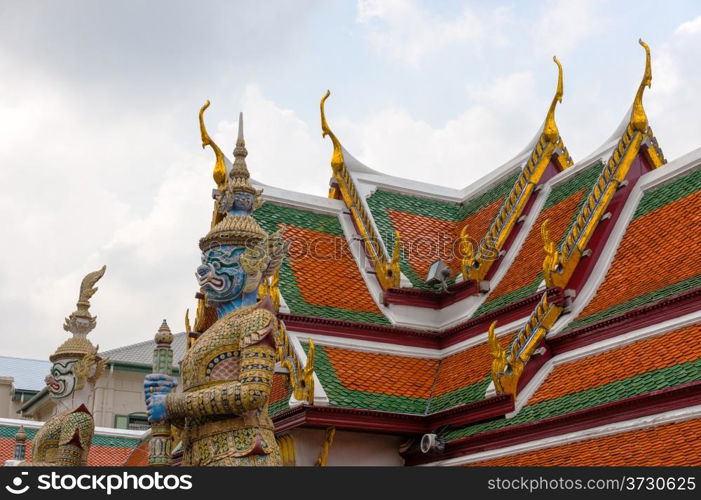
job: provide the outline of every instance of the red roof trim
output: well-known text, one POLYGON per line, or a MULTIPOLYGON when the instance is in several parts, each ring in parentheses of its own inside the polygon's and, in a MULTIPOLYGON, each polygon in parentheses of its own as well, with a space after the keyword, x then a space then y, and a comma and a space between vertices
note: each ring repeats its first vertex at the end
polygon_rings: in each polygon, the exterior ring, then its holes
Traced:
POLYGON ((276 432, 282 432, 299 426, 312 427, 325 427, 334 426, 340 429, 403 435, 428 433, 444 425, 462 426, 496 417, 512 411, 514 407, 513 398, 509 395, 501 395, 456 407, 430 415, 418 415, 349 408, 324 406, 300 406, 280 413, 273 418, 276 432))
POLYGON ((305 333, 318 334, 363 340, 437 349, 439 348, 439 333, 430 331, 377 325, 343 320, 279 313, 278 317, 285 322, 287 329, 305 333))
MULTIPOLYGON (((539 293, 479 318, 474 319, 442 332, 435 332, 368 324, 346 321, 280 313, 279 316, 290 329, 304 333, 318 334, 393 344, 436 349, 444 348, 484 332, 491 321, 497 319, 503 324, 522 317, 523 312, 532 310, 533 305, 541 298, 539 293)), ((696 288, 626 312, 545 340, 554 356, 599 341, 680 316, 701 309, 701 288, 696 288)), ((547 293, 552 301, 561 297, 561 290, 551 288, 547 293)))
POLYGON ((440 454, 426 455, 419 452, 412 452, 404 455, 407 465, 423 464, 509 446, 613 423, 651 415, 701 404, 701 381, 696 381, 609 403, 563 415, 501 429, 463 438, 446 444, 444 451, 440 454))
POLYGON ((468 280, 450 286, 446 292, 440 292, 410 288, 391 288, 385 291, 383 295, 383 299, 384 305, 392 304, 405 305, 435 309, 442 309, 459 301, 469 296, 479 292, 478 288, 473 280, 468 280))
MULTIPOLYGON (((459 325, 440 332, 407 328, 377 325, 350 321, 280 313, 279 318, 284 321, 287 327, 292 330, 307 333, 328 335, 340 337, 418 347, 437 349, 445 348, 477 335, 487 332, 488 327, 491 322, 498 319, 501 324, 506 324, 526 316, 540 300, 542 291, 533 295, 477 318, 469 320, 459 325)), ((548 296, 551 300, 557 300, 561 298, 562 291, 558 289, 547 290, 548 296)))
POLYGON ((631 310, 618 316, 610 317, 557 336, 546 339, 546 343, 551 350, 553 356, 587 345, 681 316, 701 309, 701 288, 696 288, 631 310))

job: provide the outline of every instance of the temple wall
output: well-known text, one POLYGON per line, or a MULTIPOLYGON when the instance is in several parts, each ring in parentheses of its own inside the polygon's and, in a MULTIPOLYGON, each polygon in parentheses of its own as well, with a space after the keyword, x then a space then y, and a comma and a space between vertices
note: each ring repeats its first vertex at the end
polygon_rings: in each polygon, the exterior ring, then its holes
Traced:
POLYGON ((93 408, 93 414, 96 426, 109 427, 115 427, 115 415, 127 415, 146 411, 143 393, 143 387, 144 373, 115 370, 107 373, 101 377, 96 386, 93 408))
POLYGON ((11 413, 14 406, 12 400, 12 391, 13 377, 0 377, 0 418, 14 418, 14 415, 11 413))
MULTIPOLYGON (((398 451, 402 439, 396 436, 344 431, 337 431, 331 446, 330 445, 327 466, 400 466, 404 463, 398 451)), ((294 441, 296 466, 313 466, 322 450, 326 433, 324 429, 308 429, 298 428, 290 431, 294 441)))

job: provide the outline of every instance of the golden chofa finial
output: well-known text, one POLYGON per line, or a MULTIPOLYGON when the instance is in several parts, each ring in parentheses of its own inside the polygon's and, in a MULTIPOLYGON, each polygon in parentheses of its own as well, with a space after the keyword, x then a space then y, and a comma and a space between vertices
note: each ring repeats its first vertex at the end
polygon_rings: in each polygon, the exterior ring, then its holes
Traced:
POLYGON ((643 106, 642 99, 645 86, 646 87, 651 87, 652 78, 651 65, 651 56, 649 46, 641 39, 639 39, 639 43, 644 49, 646 53, 646 60, 645 71, 641 82, 635 97, 630 121, 633 128, 641 132, 646 132, 648 125, 648 120, 643 106))
POLYGON ((555 120, 555 110, 557 103, 562 103, 563 91, 563 70, 560 62, 555 55, 553 56, 553 60, 556 64, 558 68, 558 82, 556 92, 546 117, 543 133, 546 140, 550 142, 556 142, 559 136, 559 132, 555 120))
POLYGON ((320 105, 322 136, 324 139, 327 135, 331 138, 334 148, 332 156, 331 165, 334 172, 340 171, 344 163, 344 159, 341 144, 335 135, 331 130, 326 119, 325 112, 325 102, 330 95, 330 90, 327 90, 326 94, 322 97, 320 105))
POLYGON ((211 147, 215 153, 216 157, 216 161, 213 173, 213 177, 218 190, 222 191, 226 184, 226 167, 223 153, 213 140, 209 136, 206 129, 203 116, 205 110, 210 106, 210 102, 208 99, 199 111, 199 120, 202 144, 203 149, 207 146, 211 147))

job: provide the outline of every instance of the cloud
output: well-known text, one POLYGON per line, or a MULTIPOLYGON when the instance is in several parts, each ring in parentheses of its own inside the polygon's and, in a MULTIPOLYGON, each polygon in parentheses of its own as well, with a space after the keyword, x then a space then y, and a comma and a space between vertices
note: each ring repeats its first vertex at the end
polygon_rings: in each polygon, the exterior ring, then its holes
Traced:
POLYGON ((478 41, 489 32, 491 36, 496 36, 495 32, 489 28, 494 25, 488 23, 490 16, 499 14, 503 9, 498 9, 488 15, 480 15, 468 6, 464 7, 460 14, 453 18, 439 16, 427 9, 423 8, 413 0, 357 0, 357 22, 364 26, 368 40, 376 51, 390 58, 401 61, 413 67, 418 68, 423 59, 452 44, 478 41))
POLYGON ((434 128, 424 121, 413 117, 407 110, 396 107, 383 108, 358 124, 339 121, 339 135, 347 149, 369 166, 388 174, 445 185, 463 187, 484 175, 519 152, 537 131, 546 109, 538 109, 533 75, 529 72, 518 72, 496 79, 487 85, 468 88, 470 105, 440 127, 434 128), (514 109, 518 109, 518 120, 513 120, 514 109))
POLYGON ((698 118, 701 113, 698 90, 701 86, 701 70, 696 62, 701 59, 701 16, 679 25, 670 40, 652 53, 653 75, 652 88, 646 91, 644 101, 650 123, 667 158, 672 159, 688 152, 690 147, 700 147, 701 123, 698 118))
MULTIPOLYGON (((283 108, 265 96, 257 85, 247 84, 243 93, 243 105, 245 138, 248 151, 247 164, 253 178, 265 184, 326 196, 331 172, 330 167, 331 146, 321 139, 321 130, 318 124, 309 125, 292 110, 283 108)), ((226 151, 232 151, 237 131, 237 119, 220 121, 216 136, 226 151)), ((232 117, 237 117, 237 113, 232 113, 232 117)))
MULTIPOLYGON (((108 271, 92 303, 99 325, 91 337, 105 349, 151 338, 164 317, 174 330, 181 330, 184 310, 195 305, 193 271, 199 261, 198 239, 207 232, 212 208, 212 152, 200 148, 196 114, 205 96, 213 100, 206 116, 210 133, 226 153, 233 149, 238 108, 244 109, 249 169, 258 181, 278 187, 325 195, 329 180, 331 145, 320 137, 316 96, 308 115, 309 104, 279 90, 330 76, 318 61, 328 54, 320 52, 284 64, 283 59, 298 51, 301 31, 296 1, 271 15, 272 6, 248 17, 228 6, 247 21, 245 30, 229 29, 236 24, 222 9, 216 17, 208 9, 188 19, 191 7, 180 7, 151 32, 147 28, 160 9, 149 4, 134 25, 137 37, 126 40, 122 21, 129 17, 129 8, 110 22, 110 9, 88 22, 95 9, 33 8, 17 15, 15 4, 0 5, 0 170, 0 219, 4 240, 0 270, 0 313, 4 321, 3 354, 45 358, 66 338, 60 324, 74 308, 81 278, 106 263, 108 271), (82 12, 82 18, 65 20, 68 12, 82 12), (303 68, 292 77, 285 69, 293 66, 303 68), (156 45, 148 46, 150 36, 161 36, 156 45), (323 68, 308 76, 307 68, 323 68)), ((401 89, 378 105, 343 109, 342 102, 359 102, 368 96, 353 94, 350 83, 345 89, 349 94, 334 105, 330 124, 348 150, 372 168, 399 176, 462 188, 518 153, 536 133, 548 107, 556 76, 549 55, 578 48, 607 21, 598 4, 549 3, 531 32, 528 15, 519 17, 519 46, 509 46, 508 74, 500 73, 498 62, 475 78, 457 71, 450 73, 464 99, 450 106, 450 118, 431 121, 411 107, 395 104, 412 98, 397 85, 392 64, 377 76, 383 87, 401 89), (526 64, 534 48, 547 54, 548 76, 526 64)), ((367 42, 398 65, 419 67, 432 57, 441 65, 449 49, 504 43, 498 10, 461 9, 454 17, 429 10, 427 2, 365 1, 356 6, 363 39, 340 41, 350 67, 367 42)), ((701 58, 701 18, 689 16, 653 52, 653 87, 645 94, 645 106, 661 145, 670 159, 698 145, 701 129, 698 89, 701 85, 701 70, 693 63, 701 58)), ((599 73, 584 64, 579 81, 566 76, 565 100, 558 110, 558 124, 575 159, 588 153, 608 136, 628 104, 635 88, 628 91, 625 103, 613 102, 599 73)), ((446 75, 429 75, 438 82, 446 75)))
MULTIPOLYGON (((75 93, 54 91, 36 78, 0 81, 0 96, 16 96, 20 98, 0 100, 0 114, 9 118, 0 122, 0 131, 13 141, 0 143, 0 162, 3 166, 4 183, 1 188, 0 212, 6 244, 3 249, 4 266, 0 267, 0 309, 7 331, 23 333, 5 337, 3 354, 46 358, 65 337, 60 324, 74 308, 83 275, 107 263, 108 269, 92 302, 92 313, 99 315, 98 326, 90 336, 103 350, 151 338, 164 317, 175 331, 182 331, 185 308, 194 308, 196 285, 194 270, 200 261, 198 241, 208 231, 212 207, 211 201, 213 153, 201 150, 197 131, 181 144, 175 120, 169 113, 150 110, 124 117, 116 107, 106 114, 112 119, 86 116, 75 104, 81 97, 75 93)), ((291 110, 283 109, 265 97, 256 85, 248 84, 242 96, 249 161, 252 175, 261 182, 325 195, 329 176, 330 146, 291 110)), ((232 151, 236 135, 236 120, 208 123, 210 132, 224 151, 232 151)), ((215 111, 235 117, 237 111, 220 104, 215 111)), ((196 127, 196 111, 192 112, 191 123, 196 127)))
POLYGON ((537 54, 551 55, 556 54, 563 55, 577 47, 582 41, 592 37, 601 32, 608 23, 606 16, 599 8, 600 2, 589 0, 550 0, 542 6, 541 14, 533 25, 532 32, 534 48, 537 54))
POLYGON ((701 33, 701 15, 692 20, 685 22, 678 26, 676 30, 676 34, 684 36, 685 35, 690 35, 692 36, 701 33))
MULTIPOLYGON (((179 266, 184 247, 176 238, 203 228, 187 205, 202 203, 200 210, 206 215, 206 194, 199 193, 197 179, 191 173, 206 164, 180 145, 171 114, 145 110, 139 114, 122 114, 118 103, 106 107, 104 115, 87 113, 81 106, 81 92, 57 88, 45 80, 42 74, 23 68, 23 72, 9 71, 0 83, 0 132, 10 140, 0 142, 3 182, 0 188, 0 217, 3 229, 3 265, 0 269, 0 308, 7 330, 2 353, 44 358, 66 338, 60 323, 75 307, 81 277, 107 263, 108 270, 93 301, 93 313, 100 317, 93 341, 108 347, 143 336, 145 327, 160 320, 173 288, 172 265, 179 266)), ((0 57, 2 69, 21 67, 15 61, 0 57)), ((196 257, 196 246, 191 253, 196 257)))

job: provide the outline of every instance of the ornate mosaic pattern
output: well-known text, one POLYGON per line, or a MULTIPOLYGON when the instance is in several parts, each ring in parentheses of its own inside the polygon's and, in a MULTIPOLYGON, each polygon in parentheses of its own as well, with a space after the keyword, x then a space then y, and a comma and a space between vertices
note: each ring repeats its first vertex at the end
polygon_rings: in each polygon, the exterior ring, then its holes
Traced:
POLYGON ((20 465, 45 466, 75 466, 86 465, 94 430, 94 423, 92 415, 82 406, 76 410, 56 415, 47 421, 34 438, 32 448, 32 459, 20 465))
POLYGON ((182 364, 183 392, 170 394, 167 398, 167 414, 175 422, 181 419, 183 428, 183 465, 278 465, 281 461, 273 433, 274 427, 268 413, 268 400, 271 390, 275 361, 274 332, 279 326, 274 313, 257 305, 239 308, 218 321, 202 334, 186 354, 182 364), (227 373, 230 378, 220 378, 227 373))

